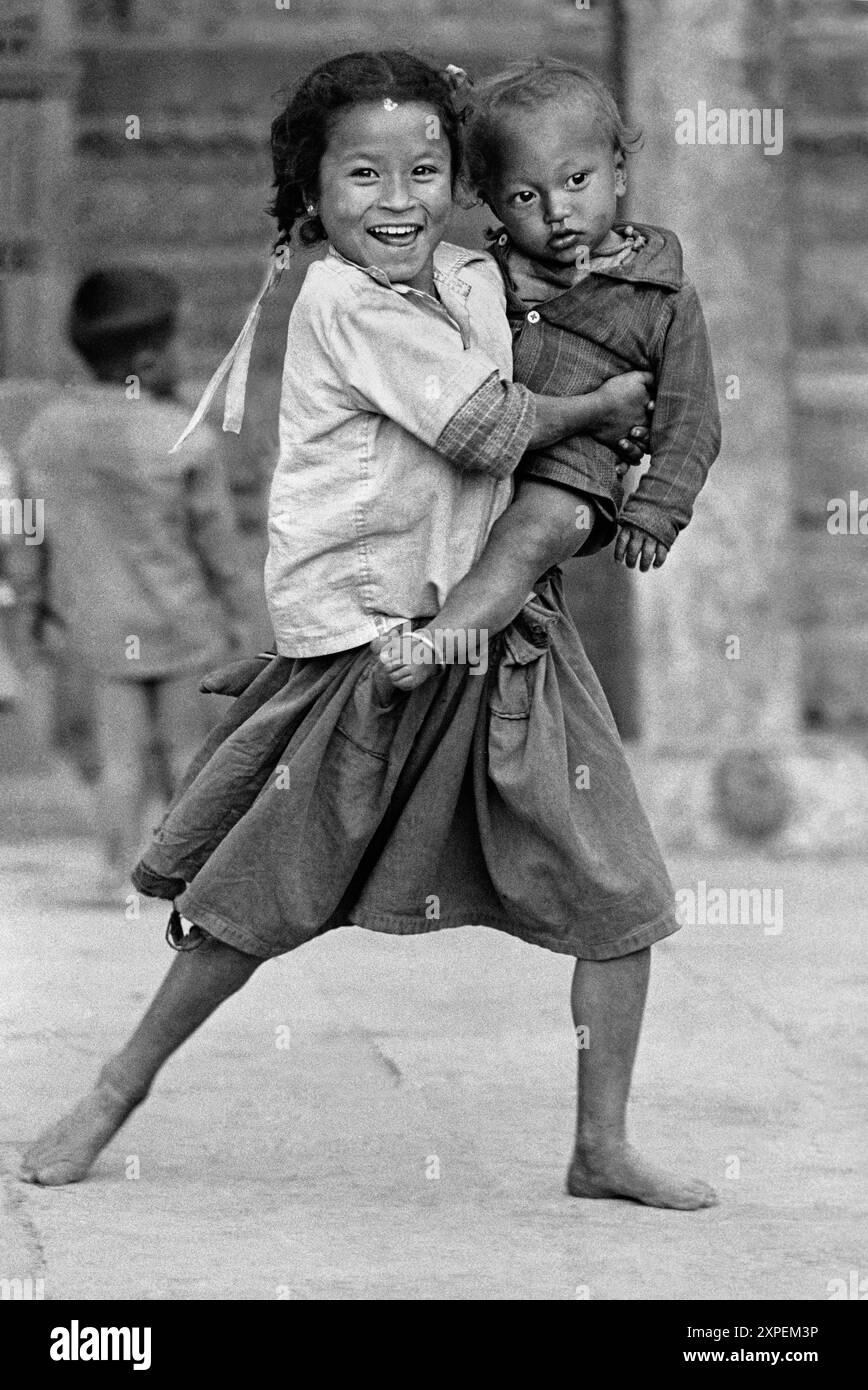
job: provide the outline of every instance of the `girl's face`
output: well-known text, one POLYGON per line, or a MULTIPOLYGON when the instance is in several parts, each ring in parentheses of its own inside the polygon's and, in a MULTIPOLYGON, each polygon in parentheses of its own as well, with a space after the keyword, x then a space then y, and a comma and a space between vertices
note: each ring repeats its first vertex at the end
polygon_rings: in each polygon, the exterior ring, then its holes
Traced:
POLYGON ((319 169, 318 212, 332 246, 348 260, 362 266, 376 266, 386 271, 391 281, 433 293, 433 251, 443 236, 452 208, 450 147, 439 118, 427 105, 411 102, 383 102, 352 106, 338 115, 319 169))
POLYGON ((584 249, 604 252, 617 244, 611 234, 618 198, 626 189, 623 155, 613 149, 609 135, 599 126, 593 104, 579 98, 558 106, 549 101, 532 113, 522 110, 503 117, 498 128, 501 142, 495 175, 483 194, 516 245, 527 256, 555 267, 574 264, 584 249))

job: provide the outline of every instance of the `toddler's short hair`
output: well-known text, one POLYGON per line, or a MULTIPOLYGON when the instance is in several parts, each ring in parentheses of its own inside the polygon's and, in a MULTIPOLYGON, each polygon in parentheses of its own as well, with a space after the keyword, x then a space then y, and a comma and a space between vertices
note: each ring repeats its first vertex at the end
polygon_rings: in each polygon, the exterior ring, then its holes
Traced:
POLYGON ((163 346, 175 333, 180 292, 175 281, 160 272, 144 267, 121 266, 94 271, 80 282, 73 297, 68 319, 68 333, 71 342, 90 365, 129 354, 148 346, 163 346))
POLYGON ((621 154, 633 153, 642 143, 641 128, 624 123, 612 93, 604 83, 583 67, 554 58, 542 57, 517 62, 474 89, 465 138, 465 180, 475 192, 484 186, 498 160, 498 117, 513 107, 532 107, 542 101, 573 93, 590 96, 596 106, 598 122, 612 140, 613 148, 621 154))

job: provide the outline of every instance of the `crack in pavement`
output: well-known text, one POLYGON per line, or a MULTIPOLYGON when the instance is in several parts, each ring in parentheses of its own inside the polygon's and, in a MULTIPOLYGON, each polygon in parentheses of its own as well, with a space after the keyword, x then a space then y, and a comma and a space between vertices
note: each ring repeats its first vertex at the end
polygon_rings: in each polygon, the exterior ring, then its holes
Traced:
MULTIPOLYGON (((791 1026, 778 1020, 760 1003, 739 992, 725 978, 716 978, 715 986, 721 996, 727 996, 731 1003, 743 1009, 781 1038, 794 1050, 798 1052, 805 1040, 798 1025, 791 1026)), ((704 970, 673 954, 670 959, 677 972, 701 988, 707 984, 707 975, 704 970)))
POLYGON ((395 1085, 400 1086, 404 1079, 401 1069, 395 1060, 386 1052, 384 1047, 374 1036, 369 1034, 366 1039, 376 1059, 381 1062, 392 1078, 395 1085))

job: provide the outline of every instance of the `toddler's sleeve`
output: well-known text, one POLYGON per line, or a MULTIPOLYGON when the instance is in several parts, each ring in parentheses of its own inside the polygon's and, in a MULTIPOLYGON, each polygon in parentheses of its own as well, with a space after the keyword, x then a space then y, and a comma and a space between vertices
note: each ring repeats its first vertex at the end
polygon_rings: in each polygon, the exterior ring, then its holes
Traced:
POLYGON ((638 527, 669 547, 691 518, 694 503, 720 450, 721 430, 710 345, 702 309, 694 287, 687 282, 676 295, 655 373, 655 402, 650 441, 651 465, 622 510, 620 521, 638 527))
POLYGON ((494 363, 478 349, 464 349, 459 332, 441 315, 418 307, 397 291, 368 302, 361 298, 350 310, 337 305, 328 330, 328 350, 356 406, 393 420, 462 470, 483 472, 501 478, 510 475, 527 449, 535 421, 535 402, 527 388, 502 378, 494 363))

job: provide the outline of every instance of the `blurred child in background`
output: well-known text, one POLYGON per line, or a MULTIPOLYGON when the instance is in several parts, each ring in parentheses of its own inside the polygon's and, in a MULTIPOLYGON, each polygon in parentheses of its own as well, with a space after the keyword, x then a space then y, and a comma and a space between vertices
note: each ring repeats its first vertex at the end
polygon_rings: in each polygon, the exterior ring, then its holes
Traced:
POLYGON ((177 395, 179 370, 176 349, 178 290, 168 277, 148 269, 131 267, 95 271, 79 284, 69 315, 69 338, 91 371, 93 381, 69 391, 38 414, 19 444, 18 462, 27 496, 44 499, 45 538, 31 562, 28 598, 36 642, 53 651, 62 697, 68 695, 72 723, 82 726, 79 771, 94 784, 102 858, 98 887, 102 896, 121 893, 141 838, 155 783, 164 801, 204 731, 197 687, 203 669, 246 645, 251 586, 240 568, 238 536, 213 430, 204 431, 182 457, 168 452, 188 414, 177 395))

